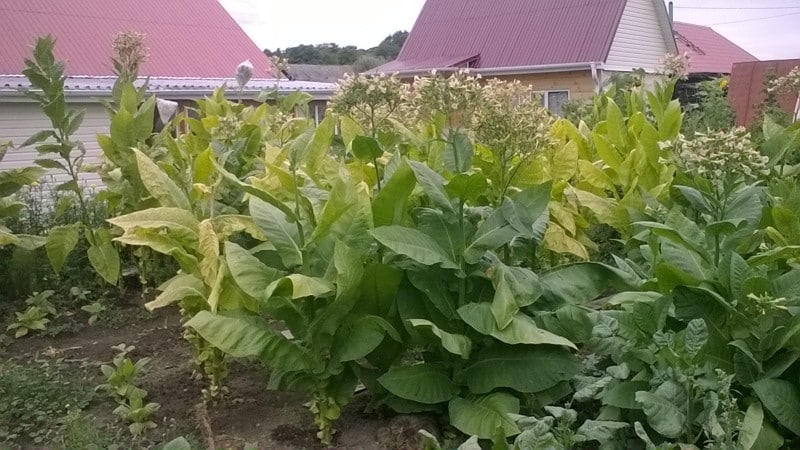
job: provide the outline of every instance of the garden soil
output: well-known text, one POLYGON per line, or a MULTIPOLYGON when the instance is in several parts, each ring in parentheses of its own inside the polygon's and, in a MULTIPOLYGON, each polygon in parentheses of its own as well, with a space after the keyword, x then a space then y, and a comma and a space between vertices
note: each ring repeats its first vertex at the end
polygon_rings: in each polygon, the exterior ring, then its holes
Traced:
MULTIPOLYGON (((99 365, 110 363, 115 353, 111 347, 122 343, 136 347, 130 356, 135 360, 146 357, 152 358, 140 380, 140 386, 148 391, 148 400, 162 405, 154 420, 160 425, 150 433, 153 440, 160 433, 165 436, 192 436, 206 448, 241 448, 254 445, 260 448, 291 449, 308 449, 323 448, 316 439, 316 431, 311 415, 304 406, 307 397, 299 393, 266 390, 267 375, 264 369, 253 363, 245 361, 231 361, 227 385, 229 392, 223 400, 214 405, 202 406, 201 393, 204 383, 192 380, 191 351, 182 334, 178 312, 167 308, 148 315, 139 304, 119 313, 139 318, 133 323, 115 327, 101 324, 85 328, 71 335, 63 334, 56 337, 36 336, 19 340, 8 347, 6 356, 26 359, 46 357, 63 358, 65 362, 86 362, 97 367, 97 384, 102 383, 99 365)), ((335 448, 369 449, 378 448, 419 448, 421 444, 417 431, 422 428, 434 431, 438 426, 437 419, 429 417, 396 417, 364 412, 369 400, 363 392, 357 395, 345 409, 336 426, 335 448)), ((115 406, 99 394, 85 413, 106 424, 119 424, 112 412, 115 406)))

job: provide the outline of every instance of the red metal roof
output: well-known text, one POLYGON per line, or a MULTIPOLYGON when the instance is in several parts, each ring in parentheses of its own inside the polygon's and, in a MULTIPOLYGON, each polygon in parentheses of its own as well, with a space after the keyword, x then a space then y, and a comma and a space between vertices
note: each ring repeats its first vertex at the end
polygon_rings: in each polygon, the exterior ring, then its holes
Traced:
POLYGON ((139 72, 142 76, 211 78, 218 77, 232 77, 239 63, 249 58, 254 64, 254 78, 273 78, 275 73, 269 60, 216 0, 1 0, 0 5, 0 74, 19 74, 24 67, 24 58, 30 57, 32 45, 37 37, 50 33, 57 39, 56 56, 67 61, 67 72, 71 75, 104 76, 113 75, 111 61, 111 46, 114 35, 123 31, 137 31, 145 34, 150 56, 139 72))
POLYGON ((384 72, 423 70, 437 67, 430 64, 479 56, 478 68, 495 68, 576 63, 603 62, 607 56, 627 0, 427 0, 397 60, 375 69, 384 72))
POLYGON ((754 61, 758 61, 758 59, 709 27, 679 22, 673 22, 673 29, 680 54, 686 52, 689 56, 689 73, 697 73, 730 74, 734 63, 754 61))

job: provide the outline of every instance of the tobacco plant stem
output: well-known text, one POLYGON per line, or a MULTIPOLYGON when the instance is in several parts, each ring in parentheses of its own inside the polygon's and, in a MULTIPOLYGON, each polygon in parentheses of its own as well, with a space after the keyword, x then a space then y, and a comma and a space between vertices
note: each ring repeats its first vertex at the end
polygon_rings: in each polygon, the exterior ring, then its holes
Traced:
POLYGON ((304 273, 308 273, 308 263, 306 255, 306 245, 303 227, 301 222, 300 203, 300 199, 297 178, 296 168, 294 164, 291 164, 292 179, 294 187, 296 226, 298 231, 302 256, 303 268, 304 273))
POLYGON ((375 170, 377 185, 377 191, 380 192, 382 188, 381 184, 381 180, 378 165, 377 158, 373 158, 374 170, 375 170))
POLYGON ((466 245, 464 234, 464 201, 460 199, 459 202, 459 229, 461 240, 461 246, 459 254, 459 264, 463 277, 459 278, 459 299, 458 306, 459 308, 465 305, 466 301, 466 270, 464 258, 464 253, 466 245))

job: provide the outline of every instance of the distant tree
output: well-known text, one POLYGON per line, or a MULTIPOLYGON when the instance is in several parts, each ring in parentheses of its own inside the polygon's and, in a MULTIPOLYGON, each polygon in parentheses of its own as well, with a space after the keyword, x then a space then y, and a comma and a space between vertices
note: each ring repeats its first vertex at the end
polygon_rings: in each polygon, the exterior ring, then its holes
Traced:
POLYGON ((353 68, 356 73, 363 72, 374 68, 384 64, 387 60, 373 54, 368 53, 359 57, 353 64, 353 68))
POLYGON ((408 31, 397 31, 384 39, 378 46, 365 50, 352 45, 341 47, 335 43, 328 43, 312 45, 304 44, 284 49, 277 49, 273 51, 265 48, 264 52, 269 56, 277 55, 287 59, 290 64, 339 65, 357 65, 356 71, 362 71, 370 69, 387 61, 395 59, 408 36, 408 31))

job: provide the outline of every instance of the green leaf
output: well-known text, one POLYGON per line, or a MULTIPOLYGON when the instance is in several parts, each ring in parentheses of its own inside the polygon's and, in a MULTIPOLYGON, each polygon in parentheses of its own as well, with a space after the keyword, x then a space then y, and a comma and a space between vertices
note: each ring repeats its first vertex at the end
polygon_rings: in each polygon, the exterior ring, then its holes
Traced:
POLYGON ((452 213, 456 212, 453 207, 448 198, 445 188, 446 181, 443 177, 424 164, 416 161, 406 161, 414 173, 417 181, 432 203, 443 210, 452 213))
POLYGON ((54 138, 57 136, 53 130, 41 130, 29 138, 21 144, 18 148, 22 148, 38 143, 43 142, 50 138, 54 138))
POLYGON ((512 226, 507 223, 502 210, 495 210, 490 216, 481 223, 472 239, 465 250, 464 256, 467 263, 472 264, 476 264, 487 251, 495 250, 509 243, 516 237, 518 233, 512 226))
POLYGON ((496 346, 488 348, 473 358, 475 362, 462 372, 462 379, 472 392, 480 394, 490 392, 498 388, 507 387, 523 393, 538 392, 552 387, 562 381, 570 379, 581 370, 580 364, 568 351, 557 347, 541 345, 539 346, 496 346))
POLYGON ((691 358, 693 358, 698 355, 708 341, 709 335, 706 323, 703 319, 692 319, 687 326, 685 334, 685 347, 686 351, 691 358))
POLYGON ((374 222, 375 227, 394 225, 400 225, 404 224, 407 213, 407 204, 416 184, 416 179, 414 173, 406 162, 403 161, 385 184, 372 203, 374 222))
POLYGON ((602 400, 603 404, 619 408, 630 409, 640 409, 640 405, 636 401, 635 396, 638 391, 647 391, 650 387, 649 382, 645 381, 627 381, 616 385, 603 391, 602 396, 602 400))
POLYGON ((457 175, 447 182, 445 189, 451 198, 455 199, 459 199, 465 202, 471 203, 475 203, 478 198, 486 192, 489 186, 485 176, 478 173, 468 174, 462 173, 457 175))
POLYGON ((446 169, 453 173, 458 174, 468 171, 472 165, 472 160, 474 149, 471 141, 467 135, 451 130, 449 138, 445 146, 444 155, 444 163, 446 169))
POLYGON ((411 326, 417 328, 422 327, 429 328, 434 335, 439 338, 443 347, 450 353, 460 356, 464 359, 468 359, 472 348, 472 343, 468 337, 460 334, 453 334, 442 330, 432 322, 422 319, 410 319, 408 321, 411 326))
POLYGON ((112 242, 112 238, 108 230, 101 228, 96 230, 94 234, 96 239, 95 245, 90 246, 87 252, 90 263, 97 273, 107 282, 112 285, 116 284, 120 274, 120 258, 118 253, 112 242))
POLYGON ((494 264, 492 274, 492 281, 495 288, 495 292, 491 306, 491 311, 500 329, 507 327, 511 322, 514 315, 518 312, 520 308, 534 303, 541 294, 537 276, 529 270, 521 267, 510 267, 503 264, 494 264))
POLYGON ((290 298, 297 299, 309 297, 318 298, 327 296, 333 292, 334 287, 326 281, 324 279, 306 276, 301 274, 291 274, 270 284, 267 289, 267 294, 268 298, 274 292, 281 287, 284 282, 290 282, 292 288, 290 298))
POLYGON ((764 415, 761 403, 755 402, 748 407, 744 418, 739 426, 739 430, 737 446, 737 450, 749 450, 753 448, 762 430, 764 415))
POLYGON ((503 203, 502 210, 506 220, 520 235, 537 243, 542 243, 549 219, 548 205, 550 201, 552 187, 552 183, 545 183, 522 191, 509 198, 503 203))
POLYGON ((800 435, 800 390, 797 385, 785 380, 775 379, 763 379, 752 384, 751 386, 763 404, 770 413, 775 416, 782 425, 791 431, 796 435, 800 435))
POLYGON ((173 207, 190 211, 193 210, 186 195, 170 177, 154 162, 146 155, 137 149, 133 149, 135 155, 141 180, 148 192, 164 207, 173 207))
POLYGON ((669 400, 658 395, 648 392, 642 391, 636 393, 635 400, 642 405, 643 410, 647 416, 649 425, 663 436, 674 439, 679 438, 684 432, 686 425, 686 416, 678 407, 669 400))
POLYGON ((577 350, 576 346, 569 340, 538 327, 530 317, 522 313, 515 314, 508 326, 502 329, 498 328, 497 324, 492 314, 490 304, 486 303, 470 303, 458 309, 459 316, 471 327, 482 334, 491 336, 507 344, 514 345, 518 344, 539 345, 545 344, 566 346, 577 350))
POLYGON ((223 175, 223 178, 248 194, 259 199, 264 202, 268 203, 274 207, 277 208, 291 221, 298 220, 291 208, 279 200, 272 194, 264 190, 243 182, 234 175, 227 171, 215 161, 215 166, 218 172, 223 175))
POLYGON ((369 233, 382 244, 394 252, 407 257, 424 265, 433 265, 440 264, 444 268, 460 270, 459 266, 456 262, 449 258, 443 249, 431 238, 427 235, 415 229, 396 226, 386 226, 373 229, 369 233))
POLYGON ((459 391, 458 387, 450 380, 446 370, 440 367, 428 364, 420 364, 408 367, 393 368, 378 378, 378 382, 391 393, 402 398, 425 404, 436 404, 451 400, 459 391))
POLYGON ((584 436, 589 441, 597 441, 601 443, 607 443, 614 440, 621 430, 628 428, 630 424, 624 422, 591 420, 587 420, 578 428, 577 432, 584 436))
POLYGON ((465 398, 459 397, 453 398, 448 405, 450 423, 461 432, 467 435, 477 436, 484 439, 492 439, 499 428, 506 437, 519 434, 520 430, 510 416, 519 413, 519 399, 507 393, 499 392, 483 396, 469 396, 465 398))
POLYGON ((163 292, 157 298, 152 301, 144 305, 149 312, 190 298, 206 299, 205 288, 203 281, 193 275, 181 274, 174 277, 158 288, 163 292))
POLYGON ((263 230, 267 237, 268 241, 274 245, 285 267, 290 268, 303 264, 303 253, 299 243, 299 236, 297 228, 283 212, 283 211, 272 204, 264 201, 256 197, 251 197, 249 204, 250 213, 257 225, 263 230))
POLYGON ((543 296, 552 302, 582 305, 594 300, 610 287, 615 287, 618 291, 635 290, 642 284, 641 280, 635 279, 631 274, 600 263, 581 263, 559 267, 538 277, 543 290, 543 296))
POLYGON ((349 329, 345 331, 344 338, 338 341, 335 346, 335 350, 338 354, 338 361, 343 362, 358 360, 365 357, 374 351, 381 343, 387 333, 395 341, 400 342, 401 338, 399 334, 392 325, 385 320, 377 316, 366 316, 358 318, 349 329))
POLYGON ((67 258, 76 246, 80 238, 80 224, 71 224, 73 225, 59 226, 51 228, 48 234, 45 247, 48 257, 55 272, 60 272, 66 262, 67 258))
POLYGON ((355 157, 365 161, 371 162, 375 159, 382 156, 384 152, 377 140, 371 137, 365 136, 356 136, 352 143, 352 150, 355 157))
POLYGON ((177 208, 167 208, 162 207, 143 210, 106 220, 110 223, 121 228, 127 233, 131 232, 135 229, 139 228, 159 230, 165 228, 177 232, 182 235, 191 236, 196 240, 198 235, 199 223, 192 212, 177 208))
POLYGON ((267 287, 279 277, 279 272, 275 269, 268 267, 248 251, 233 242, 225 241, 225 256, 228 267, 233 278, 238 286, 247 294, 256 299, 263 299, 266 292, 267 287))
POLYGON ((200 311, 192 319, 187 322, 185 326, 192 328, 215 347, 235 357, 258 357, 265 361, 271 368, 287 371, 296 371, 311 370, 313 366, 312 358, 307 350, 287 340, 283 336, 272 331, 267 324, 256 318, 241 318, 227 317, 213 314, 207 311, 200 311))

